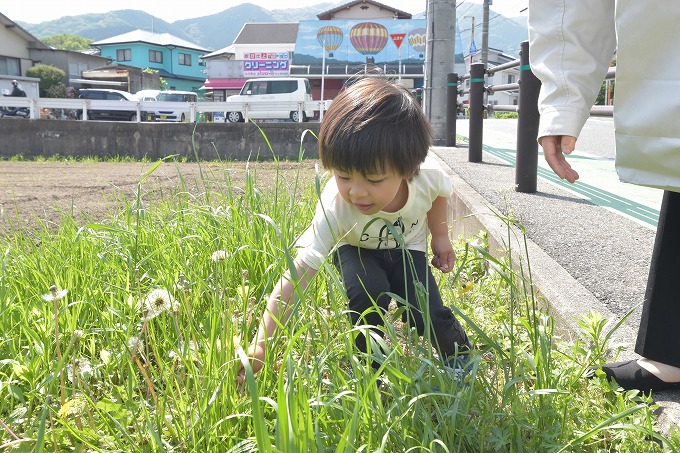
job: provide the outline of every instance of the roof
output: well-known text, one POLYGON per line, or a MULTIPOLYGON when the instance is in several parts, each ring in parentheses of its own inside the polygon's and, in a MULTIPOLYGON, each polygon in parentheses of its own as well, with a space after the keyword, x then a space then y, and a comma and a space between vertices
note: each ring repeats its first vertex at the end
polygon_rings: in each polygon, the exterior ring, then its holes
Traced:
POLYGON ((91 46, 96 46, 111 45, 125 43, 141 42, 161 46, 171 46, 206 52, 206 49, 198 45, 181 39, 168 33, 154 33, 138 29, 133 31, 91 43, 91 46))
POLYGON ((299 22, 291 23, 254 23, 245 23, 234 41, 234 44, 282 44, 286 43, 293 44, 296 42, 299 25, 299 22))
POLYGON ((228 46, 210 53, 206 54, 205 54, 200 58, 204 60, 222 56, 234 55, 235 53, 235 48, 233 44, 228 46))
POLYGON ((50 49, 52 48, 43 43, 37 38, 13 21, 6 16, 0 13, 0 23, 4 28, 12 31, 27 42, 29 48, 44 49, 50 49))
POLYGON ((321 13, 317 15, 317 18, 321 20, 331 20, 335 13, 346 9, 350 9, 355 6, 362 4, 369 4, 385 10, 393 12, 395 17, 399 19, 411 19, 412 15, 411 14, 372 0, 356 0, 341 5, 332 9, 321 13))

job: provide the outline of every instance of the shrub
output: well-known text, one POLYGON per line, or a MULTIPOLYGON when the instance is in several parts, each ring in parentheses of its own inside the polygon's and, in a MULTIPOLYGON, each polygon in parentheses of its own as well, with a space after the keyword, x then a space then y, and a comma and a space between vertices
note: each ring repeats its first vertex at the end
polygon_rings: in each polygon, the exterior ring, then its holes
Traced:
POLYGON ((55 97, 48 94, 54 85, 63 84, 62 81, 65 76, 65 72, 57 67, 45 64, 38 64, 28 69, 26 73, 28 77, 34 77, 40 79, 39 85, 40 97, 55 97))
POLYGON ((514 118, 518 118, 518 114, 514 112, 497 112, 493 114, 494 119, 495 118, 500 119, 514 118))

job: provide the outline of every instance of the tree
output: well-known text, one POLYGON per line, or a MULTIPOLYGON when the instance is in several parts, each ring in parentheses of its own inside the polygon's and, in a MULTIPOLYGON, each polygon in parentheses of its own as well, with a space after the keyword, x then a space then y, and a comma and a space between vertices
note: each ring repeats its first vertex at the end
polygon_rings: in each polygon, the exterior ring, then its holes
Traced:
POLYGON ((90 44, 95 40, 84 38, 79 36, 67 34, 57 34, 40 39, 42 42, 52 47, 62 50, 86 50, 91 49, 90 44))
POLYGON ((61 92, 61 90, 52 88, 59 85, 63 85, 62 80, 66 75, 64 71, 57 67, 45 64, 38 64, 26 70, 26 76, 33 77, 40 79, 39 85, 40 97, 53 97, 56 92, 61 92))

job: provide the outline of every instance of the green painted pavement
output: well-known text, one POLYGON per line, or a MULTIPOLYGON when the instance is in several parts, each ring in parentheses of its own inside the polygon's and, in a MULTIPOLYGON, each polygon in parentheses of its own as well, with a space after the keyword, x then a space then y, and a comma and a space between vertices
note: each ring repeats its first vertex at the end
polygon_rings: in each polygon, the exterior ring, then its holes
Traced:
MULTIPOLYGON (((609 209, 654 228, 658 224, 659 209, 631 199, 601 187, 580 181, 575 184, 571 184, 559 178, 550 168, 539 165, 537 171, 537 176, 551 183, 578 195, 596 205, 609 209)), ((569 160, 575 159, 581 161, 579 165, 586 164, 576 169, 582 174, 588 171, 595 171, 602 177, 605 187, 608 183, 605 177, 612 176, 606 173, 613 173, 613 162, 609 161, 612 170, 604 170, 597 165, 604 160, 581 155, 570 155, 569 160)), ((516 153, 515 149, 498 148, 483 144, 483 150, 503 161, 515 167, 516 163, 516 153)), ((539 151, 539 160, 543 153, 539 151)))

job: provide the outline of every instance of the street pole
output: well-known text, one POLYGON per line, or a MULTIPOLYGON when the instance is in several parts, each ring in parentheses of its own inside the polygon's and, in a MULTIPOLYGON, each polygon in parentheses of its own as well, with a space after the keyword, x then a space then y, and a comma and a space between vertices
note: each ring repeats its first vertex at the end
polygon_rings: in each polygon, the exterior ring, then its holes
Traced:
MULTIPOLYGON (((483 0, 483 21, 482 40, 481 61, 484 66, 485 72, 488 68, 488 46, 489 24, 489 7, 493 0, 483 0)), ((486 106, 488 102, 488 94, 485 90, 483 97, 484 106, 486 106)), ((486 84, 486 73, 485 75, 485 86, 486 84)))
MULTIPOLYGON (((321 85, 320 100, 323 105, 325 92, 324 94, 325 85, 324 87, 325 77, 325 56, 326 52, 325 43, 325 37, 322 46, 322 64, 321 85)), ((323 120, 324 112, 324 108, 320 108, 319 121, 323 120)))
POLYGON ((484 0, 483 7, 483 22, 482 39, 481 62, 484 64, 485 70, 488 66, 488 46, 489 24, 489 6, 492 2, 492 0, 484 0))
POLYGON ((446 146, 446 106, 448 79, 448 74, 454 72, 455 38, 456 10, 456 0, 428 0, 426 13, 427 17, 427 36, 425 66, 424 105, 426 115, 433 129, 433 143, 438 146, 446 146))

